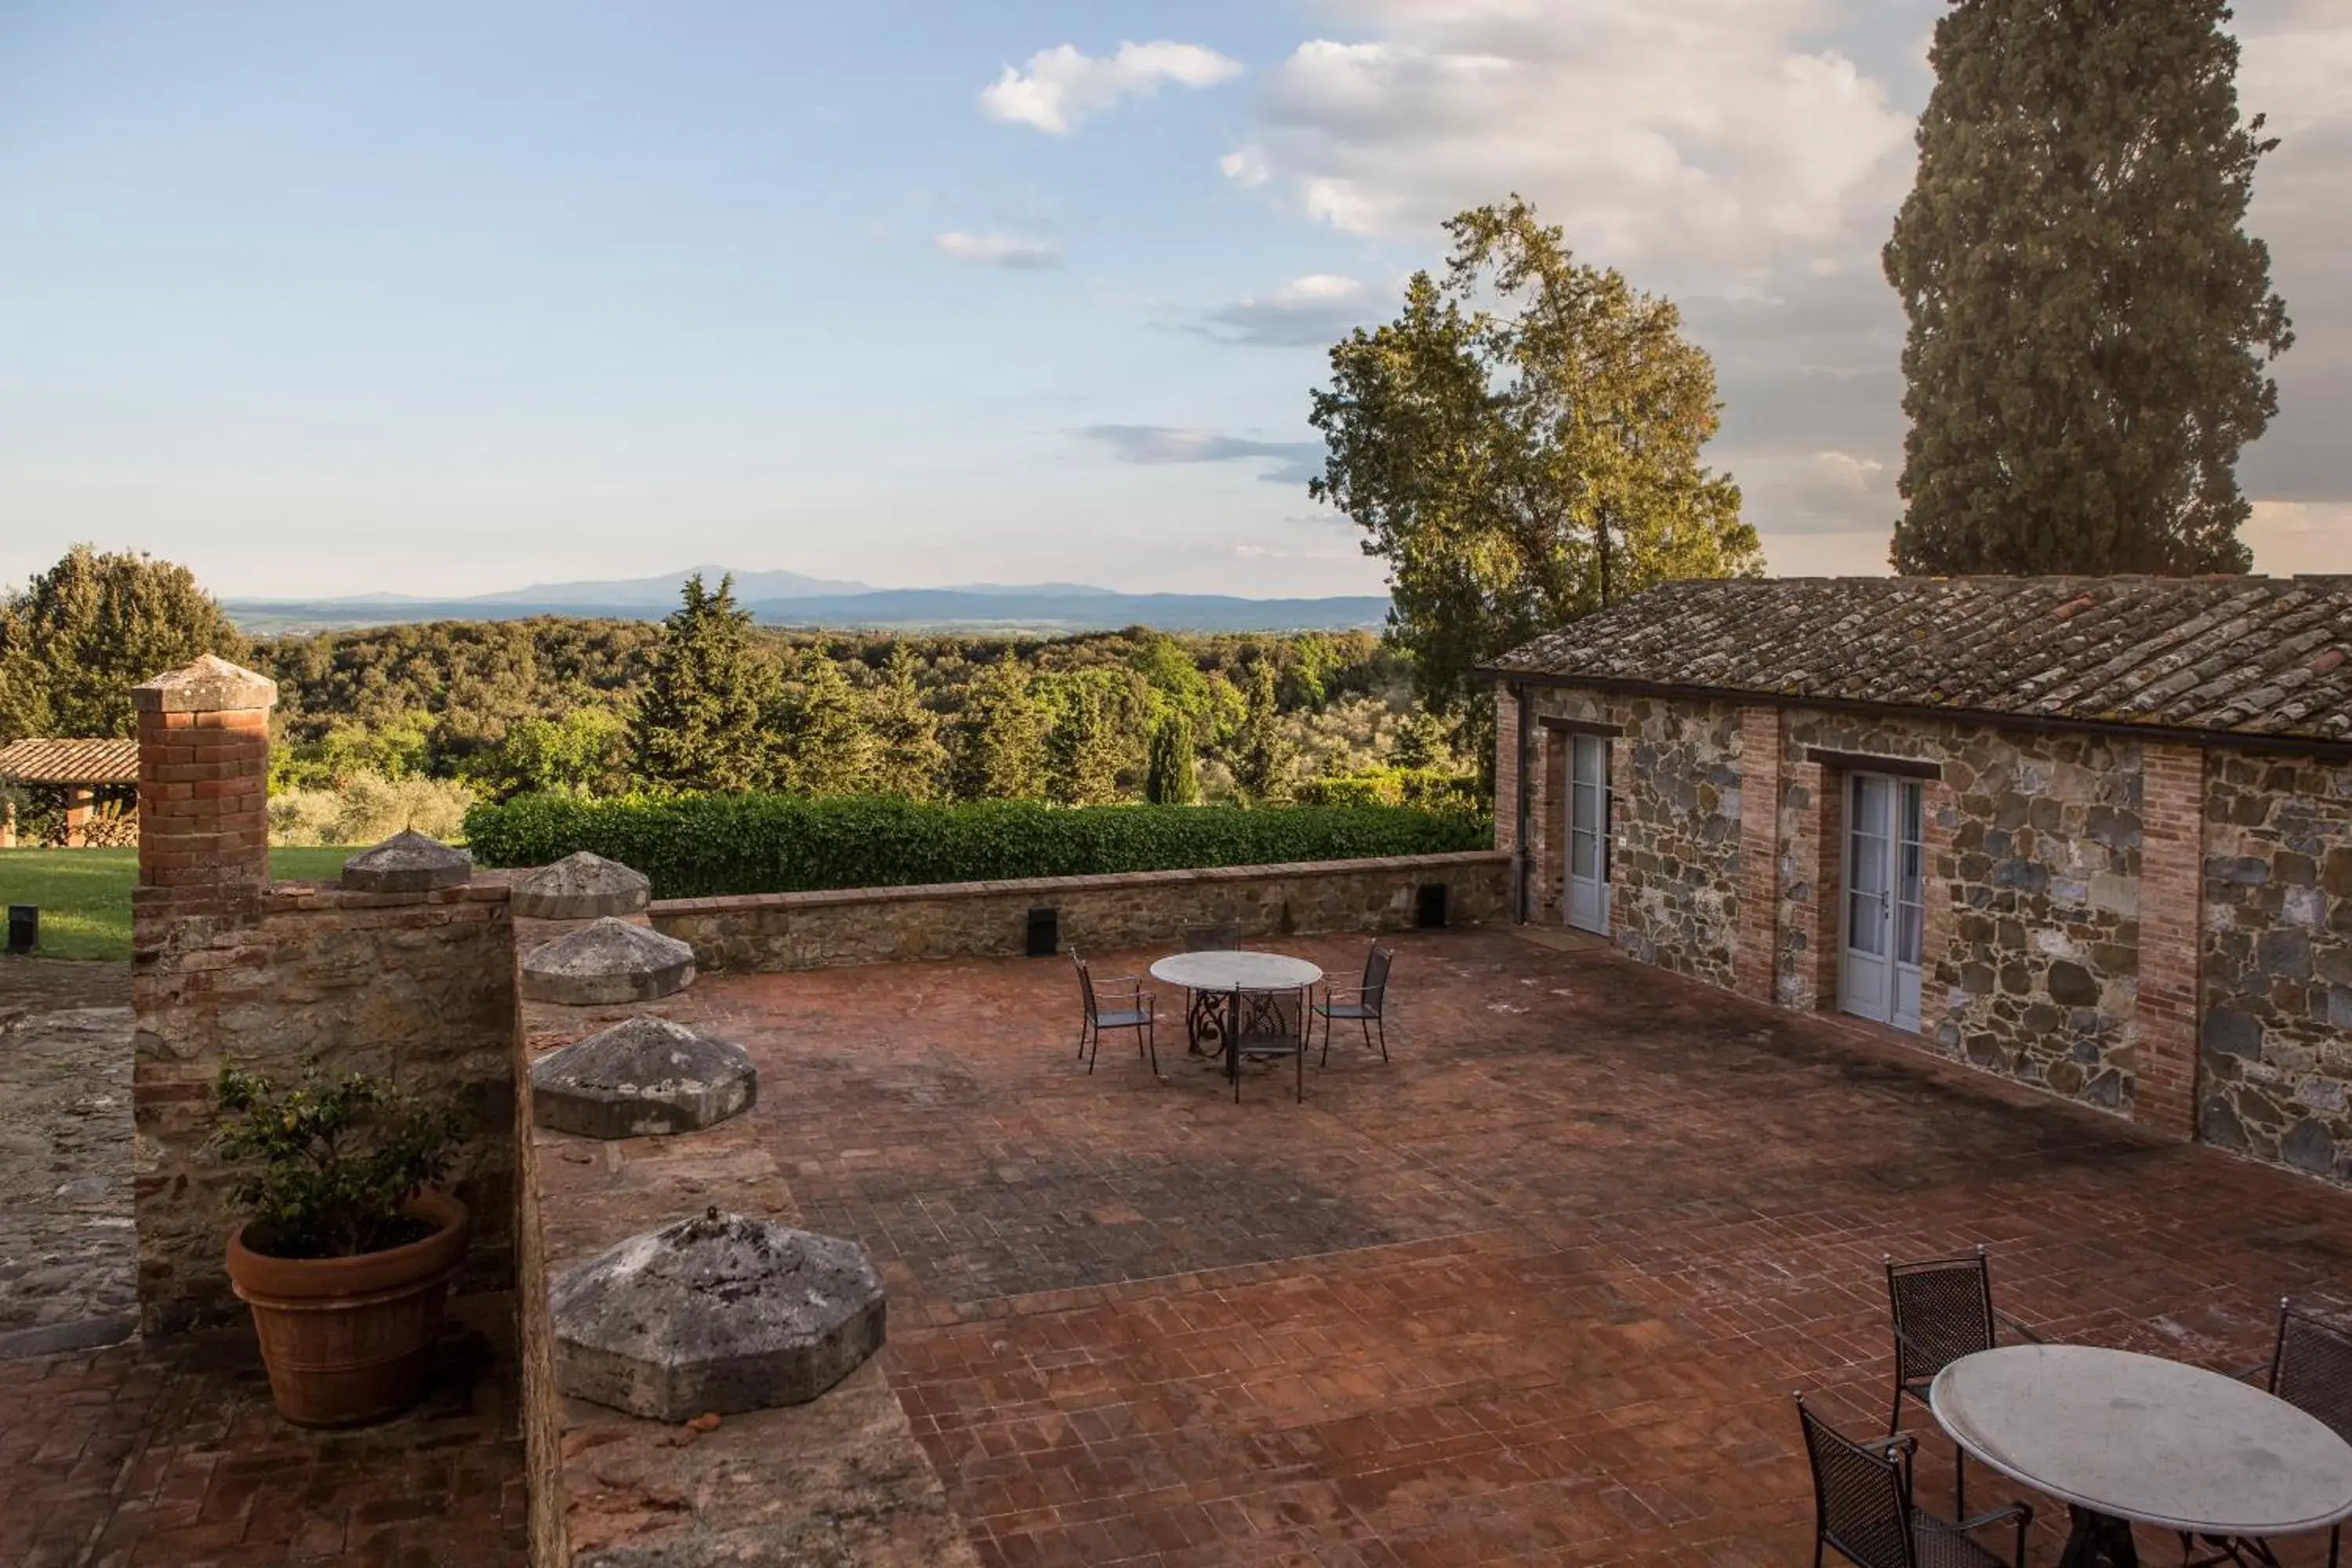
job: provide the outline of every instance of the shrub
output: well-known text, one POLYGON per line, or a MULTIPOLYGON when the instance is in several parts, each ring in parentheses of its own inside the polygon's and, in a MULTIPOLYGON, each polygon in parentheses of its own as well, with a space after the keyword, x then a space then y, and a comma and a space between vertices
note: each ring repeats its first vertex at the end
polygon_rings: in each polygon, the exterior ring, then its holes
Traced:
POLYGON ((404 1244, 422 1235, 420 1224, 403 1213, 404 1205, 446 1172, 458 1137, 459 1115, 453 1107, 432 1105, 370 1075, 329 1076, 315 1060, 306 1064, 299 1084, 282 1090, 265 1078, 224 1066, 215 1088, 215 1103, 226 1117, 212 1143, 223 1159, 260 1161, 230 1189, 231 1201, 252 1215, 247 1245, 270 1256, 302 1258, 352 1257, 404 1244))
POLYGON ((1438 810, 1472 810, 1477 798, 1477 776, 1444 769, 1391 767, 1311 780, 1297 787, 1297 797, 1302 805, 1334 806, 1406 805, 1438 810))
POLYGON ((1392 807, 1107 806, 1060 808, 1020 801, 928 805, 879 797, 815 799, 756 793, 599 799, 542 795, 475 806, 466 816, 466 836, 478 861, 494 867, 542 864, 584 848, 647 873, 659 897, 706 896, 1318 860, 1484 848, 1490 843, 1487 821, 1468 812, 1392 807))
POLYGON ((455 781, 414 777, 391 780, 363 773, 351 777, 335 789, 295 790, 271 795, 267 809, 273 845, 374 844, 409 827, 447 843, 463 833, 466 811, 476 796, 469 787, 455 781))

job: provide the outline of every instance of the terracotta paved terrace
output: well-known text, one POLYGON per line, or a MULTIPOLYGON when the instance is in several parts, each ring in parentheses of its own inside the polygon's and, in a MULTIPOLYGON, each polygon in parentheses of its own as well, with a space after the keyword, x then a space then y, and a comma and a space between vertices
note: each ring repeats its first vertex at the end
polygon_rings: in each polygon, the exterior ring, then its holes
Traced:
MULTIPOLYGON (((2230 1367, 2264 1356, 2278 1297, 2352 1307, 2352 1195, 2200 1148, 2153 1143, 2122 1121, 2018 1089, 1832 1022, 1781 1015, 1603 953, 1564 952, 1496 931, 1401 939, 1387 1067, 1345 1039, 1294 1105, 1287 1067, 1249 1079, 1240 1106, 1168 1029, 1158 1082, 1116 1035, 1091 1078, 1074 1059, 1076 991, 1066 962, 971 962, 703 980, 682 1000, 750 1047, 761 1064, 761 1119, 806 1225, 862 1239, 891 1286, 889 1379, 989 1564, 1789 1563, 1811 1561, 1810 1493, 1789 1394, 1801 1386, 1860 1436, 1884 1421, 1891 1361, 1881 1256, 1925 1257, 1990 1242, 2001 1305, 2054 1336, 2230 1367)), ((1922 1442, 1922 1500, 1949 1508, 1948 1447, 1930 1424, 1922 1442)), ((1352 973, 1363 944, 1313 938, 1272 945, 1352 973)), ((1104 955, 1097 972, 1140 972, 1149 952, 1104 955)), ((2177 1562, 2177 1544, 2148 1537, 2149 1563, 2177 1562)), ((1997 1494, 1986 1471, 1972 1468, 1972 1505, 1997 1494)), ((2318 1563, 2321 1543, 2295 1541, 2287 1560, 2318 1563)), ((2034 1557, 2054 1562, 2059 1535, 2043 1531, 2034 1557)))

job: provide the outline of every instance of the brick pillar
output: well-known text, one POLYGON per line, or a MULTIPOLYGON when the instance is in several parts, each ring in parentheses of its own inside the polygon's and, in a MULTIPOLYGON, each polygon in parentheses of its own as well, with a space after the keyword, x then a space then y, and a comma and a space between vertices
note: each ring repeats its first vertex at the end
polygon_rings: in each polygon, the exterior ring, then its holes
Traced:
POLYGON ((1531 784, 1538 790, 1528 818, 1529 859, 1537 885, 1535 896, 1530 900, 1534 923, 1562 927, 1566 922, 1565 885, 1567 846, 1568 772, 1572 742, 1568 733, 1538 728, 1529 736, 1537 751, 1529 770, 1531 784))
POLYGON ((1734 969, 1736 989, 1743 995, 1768 1002, 1775 1001, 1780 902, 1779 850, 1781 745, 1780 710, 1767 706, 1748 706, 1739 711, 1740 834, 1738 851, 1738 907, 1734 969))
POLYGON ((266 806, 269 711, 277 699, 274 682, 210 654, 184 668, 156 678, 132 689, 139 722, 139 882, 143 900, 166 902, 180 910, 233 903, 259 891, 269 880, 266 806))
POLYGON ((1504 851, 1515 851, 1519 848, 1517 837, 1518 715, 1518 701, 1510 689, 1498 684, 1496 700, 1495 848, 1504 851))
POLYGON ((88 785, 68 786, 65 795, 64 824, 64 845, 68 847, 86 847, 89 826, 94 815, 94 791, 88 785))
POLYGON ((2141 861, 2137 897, 2139 936, 2137 994, 2133 1016, 2136 1066, 2131 1112, 2137 1122, 2172 1137, 2189 1140, 2197 1137, 2205 757, 2200 748, 2146 743, 2142 750, 2141 861))

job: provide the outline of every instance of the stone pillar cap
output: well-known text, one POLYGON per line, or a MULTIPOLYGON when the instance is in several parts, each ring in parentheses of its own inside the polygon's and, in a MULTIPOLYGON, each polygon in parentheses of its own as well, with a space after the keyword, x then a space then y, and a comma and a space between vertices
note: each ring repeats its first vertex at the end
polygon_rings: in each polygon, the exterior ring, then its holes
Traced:
POLYGON ((520 875, 510 883, 510 900, 514 913, 528 918, 556 920, 587 919, 632 913, 644 910, 650 901, 650 879, 625 865, 581 850, 548 865, 520 875))
POLYGON ((201 712, 264 710, 274 706, 278 693, 275 681, 207 652, 183 668, 158 676, 131 689, 136 710, 169 712, 201 712))
POLYGON ((343 887, 368 892, 416 892, 467 884, 474 871, 469 854, 409 828, 348 858, 339 879, 343 887))

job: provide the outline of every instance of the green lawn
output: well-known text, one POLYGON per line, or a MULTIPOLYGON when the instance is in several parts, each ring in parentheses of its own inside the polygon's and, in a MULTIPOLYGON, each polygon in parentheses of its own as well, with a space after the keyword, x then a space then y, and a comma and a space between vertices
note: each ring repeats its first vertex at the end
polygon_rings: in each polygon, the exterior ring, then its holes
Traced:
MULTIPOLYGON (((39 955, 72 959, 125 960, 131 945, 130 894, 136 879, 136 851, 129 848, 47 849, 0 849, 0 905, 33 904, 41 908, 39 955)), ((359 846, 277 847, 271 850, 272 875, 282 879, 317 879, 333 877, 359 846)))

